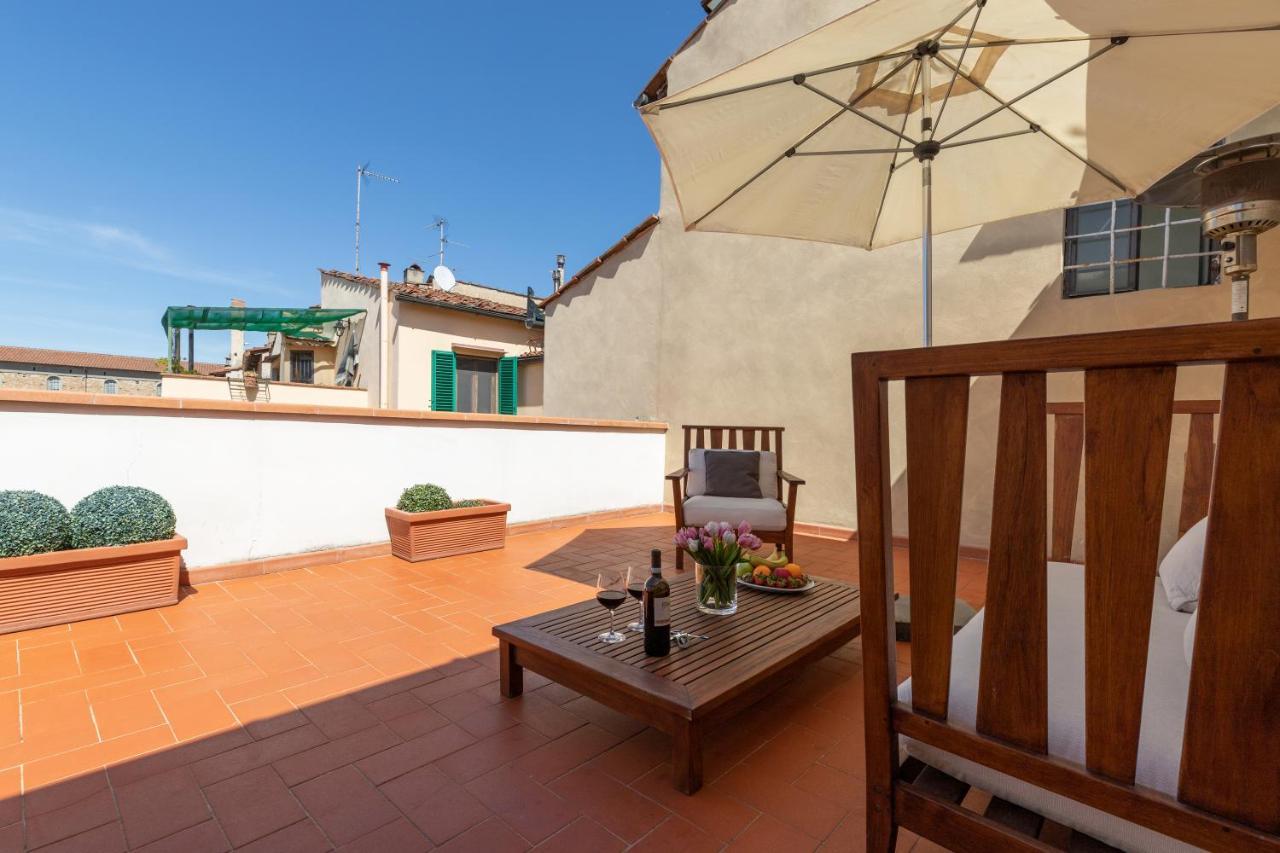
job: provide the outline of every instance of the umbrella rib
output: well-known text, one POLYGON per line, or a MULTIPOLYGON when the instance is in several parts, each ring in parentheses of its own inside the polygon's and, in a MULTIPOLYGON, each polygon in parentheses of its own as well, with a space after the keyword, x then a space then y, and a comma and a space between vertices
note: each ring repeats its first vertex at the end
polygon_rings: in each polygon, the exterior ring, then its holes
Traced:
MULTIPOLYGON (((1201 30, 1176 30, 1140 33, 1128 33, 1125 37, 1134 39, 1205 35, 1221 35, 1259 33, 1280 31, 1280 24, 1269 24, 1256 26, 1201 30)), ((1085 41, 1096 41, 1113 38, 1115 36, 1091 34, 1083 34, 1076 36, 1063 36, 1019 39, 1013 38, 984 40, 981 44, 985 47, 1006 47, 1069 43, 1085 41)), ((937 45, 939 51, 963 50, 962 44, 941 44, 937 45)))
POLYGON ((932 41, 936 41, 958 23, 971 11, 976 7, 980 10, 986 4, 987 0, 974 0, 962 10, 950 21, 945 25, 935 31, 932 41))
MULTIPOLYGON (((1040 133, 1086 166, 1094 171, 1125 193, 1133 194, 1132 190, 1121 181, 1107 171, 1064 143, 1054 135, 1030 120, 1028 116, 1006 103, 983 84, 961 70, 962 76, 980 90, 1001 104, 1016 116, 1027 123, 1038 128, 1040 133)), ((950 62, 940 56, 940 60, 945 65, 952 67, 950 62)))
MULTIPOLYGON (((801 77, 798 80, 798 85, 826 99, 839 106, 841 110, 864 119, 889 133, 914 146, 916 141, 886 124, 860 111, 851 103, 846 103, 835 97, 813 86, 801 77)), ((868 89, 864 95, 872 90, 868 89)))
MULTIPOLYGON (((893 161, 890 163, 880 201, 877 207, 875 216, 868 240, 868 247, 873 246, 876 233, 892 179, 898 167, 897 160, 898 151, 895 151, 893 161)), ((921 66, 918 62, 915 74, 907 92, 908 104, 909 106, 922 81, 921 66)), ((911 114, 910 108, 904 111, 902 126, 904 131, 911 114)), ((901 141, 897 146, 901 150, 901 141)))
POLYGON ((896 148, 858 149, 819 151, 805 151, 807 152, 796 151, 793 156, 822 156, 845 155, 872 154, 898 154, 902 150, 900 146, 896 148))
POLYGON ((982 11, 985 5, 985 0, 973 4, 976 9, 972 24, 958 59, 949 84, 940 104, 937 116, 933 120, 928 139, 932 140, 936 137, 937 131, 959 75, 959 68, 963 66, 964 59, 971 44, 979 22, 982 11))
MULTIPOLYGON (((1109 52, 1124 42, 1119 39, 1114 39, 1106 45, 1021 93, 1008 101, 996 98, 999 106, 971 121, 941 139, 940 143, 944 144, 966 131, 1011 107, 1018 102, 1041 90, 1061 78, 1109 52)), ((958 74, 962 73, 959 66, 943 61, 958 74)), ((973 81, 968 75, 964 75, 966 80, 973 81)))
MULTIPOLYGON (((658 103, 657 107, 659 111, 756 90, 786 83, 794 83, 795 74, 732 88, 668 103, 658 103)), ((812 71, 802 72, 802 76, 816 76, 859 67, 879 62, 913 56, 914 49, 899 51, 826 67, 812 71)))
POLYGON ((689 227, 695 227, 705 219, 714 213, 749 185, 753 183, 784 159, 796 155, 798 147, 811 139, 843 115, 845 107, 856 104, 880 87, 914 59, 908 58, 894 67, 864 91, 852 99, 848 105, 836 100, 842 109, 831 116, 793 145, 787 149, 692 223, 689 227))
POLYGON ((1015 137, 1033 133, 1042 132, 1039 125, 1031 124, 1028 128, 1021 130, 987 136, 956 142, 949 143, 942 145, 943 150, 947 150, 968 145, 994 141, 1002 139, 1015 137))

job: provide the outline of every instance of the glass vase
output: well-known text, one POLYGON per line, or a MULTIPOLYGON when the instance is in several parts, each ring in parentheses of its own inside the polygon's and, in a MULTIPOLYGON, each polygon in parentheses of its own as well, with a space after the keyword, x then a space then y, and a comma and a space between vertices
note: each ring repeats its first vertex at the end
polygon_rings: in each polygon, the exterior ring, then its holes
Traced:
POLYGON ((734 614, 737 609, 737 575, 735 566, 714 566, 695 563, 695 586, 698 610, 709 615, 726 616, 734 614))

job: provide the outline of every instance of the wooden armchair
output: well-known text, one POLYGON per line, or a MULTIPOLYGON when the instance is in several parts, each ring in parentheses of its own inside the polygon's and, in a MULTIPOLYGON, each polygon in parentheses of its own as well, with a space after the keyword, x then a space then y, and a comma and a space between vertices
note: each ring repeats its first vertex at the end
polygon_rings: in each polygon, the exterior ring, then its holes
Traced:
MULTIPOLYGON (((782 437, 783 427, 684 425, 683 430, 683 466, 665 476, 672 485, 676 527, 700 526, 711 521, 725 521, 736 524, 744 520, 751 523, 754 531, 763 541, 777 544, 794 560, 794 519, 798 487, 806 481, 783 470, 782 437), (763 498, 719 498, 703 494, 695 487, 696 494, 689 494, 691 452, 705 449, 753 450, 772 454, 776 461, 771 482, 761 482, 763 498), (785 503, 782 499, 784 481, 787 486, 785 503)), ((677 550, 676 569, 683 569, 685 552, 677 550)))

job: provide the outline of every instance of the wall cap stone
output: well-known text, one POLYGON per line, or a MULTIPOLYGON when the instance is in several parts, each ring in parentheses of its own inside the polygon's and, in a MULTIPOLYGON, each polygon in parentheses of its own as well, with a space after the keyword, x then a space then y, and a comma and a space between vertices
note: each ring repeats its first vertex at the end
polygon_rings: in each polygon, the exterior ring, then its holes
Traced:
POLYGON ((71 408, 156 410, 172 414, 192 413, 240 414, 263 417, 287 417, 306 416, 324 419, 387 421, 454 422, 497 426, 536 426, 663 433, 668 431, 666 422, 553 417, 526 415, 504 415, 442 412, 415 410, 233 401, 220 401, 154 397, 126 397, 118 395, 0 389, 0 408, 15 404, 71 408))

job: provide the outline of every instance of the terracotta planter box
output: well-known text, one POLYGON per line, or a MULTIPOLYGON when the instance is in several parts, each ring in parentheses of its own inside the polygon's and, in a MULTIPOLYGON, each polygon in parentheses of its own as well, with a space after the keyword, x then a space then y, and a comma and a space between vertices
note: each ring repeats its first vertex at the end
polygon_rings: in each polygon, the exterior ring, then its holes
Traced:
POLYGON ((177 604, 181 553, 188 543, 184 537, 176 536, 171 539, 131 545, 60 551, 19 557, 0 558, 0 634, 177 604))
POLYGON ((412 562, 502 548, 505 541, 506 517, 511 505, 487 500, 480 506, 416 513, 407 513, 394 508, 387 508, 385 512, 393 555, 412 562))

